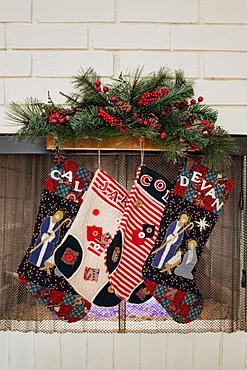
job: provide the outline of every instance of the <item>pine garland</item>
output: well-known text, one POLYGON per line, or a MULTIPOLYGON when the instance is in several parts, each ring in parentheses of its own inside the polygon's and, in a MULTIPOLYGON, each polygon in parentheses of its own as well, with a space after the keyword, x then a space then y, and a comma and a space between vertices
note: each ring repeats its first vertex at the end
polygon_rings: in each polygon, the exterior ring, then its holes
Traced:
POLYGON ((237 153, 238 148, 227 132, 220 127, 215 127, 218 111, 202 103, 204 97, 193 98, 194 94, 193 82, 185 80, 183 71, 179 70, 172 73, 168 67, 162 67, 156 72, 143 76, 143 68, 138 68, 132 73, 120 74, 118 78, 112 78, 111 83, 103 86, 100 76, 91 68, 85 70, 81 69, 72 80, 75 92, 69 96, 61 92, 66 99, 65 105, 58 105, 53 102, 48 91, 48 103, 42 102, 35 98, 28 98, 22 103, 13 102, 8 105, 6 113, 9 120, 13 123, 23 124, 17 134, 21 137, 37 137, 49 135, 56 137, 56 143, 60 148, 69 139, 74 145, 77 139, 85 139, 97 141, 111 137, 120 136, 124 139, 133 136, 138 137, 143 136, 150 140, 163 151, 168 160, 176 161, 178 157, 185 155, 189 150, 195 150, 204 155, 206 165, 215 170, 220 161, 228 162, 230 158, 227 152, 237 153))

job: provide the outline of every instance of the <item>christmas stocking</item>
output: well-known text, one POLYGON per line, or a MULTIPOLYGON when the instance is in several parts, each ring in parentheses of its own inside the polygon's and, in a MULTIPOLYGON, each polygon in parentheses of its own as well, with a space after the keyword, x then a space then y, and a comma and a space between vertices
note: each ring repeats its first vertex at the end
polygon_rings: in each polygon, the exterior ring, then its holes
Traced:
POLYGON ((85 300, 72 288, 58 271, 48 263, 49 256, 51 256, 56 245, 63 237, 67 231, 75 217, 79 209, 82 202, 82 197, 89 185, 93 177, 92 172, 67 159, 55 155, 52 167, 44 187, 37 216, 31 243, 18 269, 19 279, 23 283, 34 298, 51 311, 52 316, 69 322, 73 322, 81 319, 90 311, 91 304, 85 300))
POLYGON ((169 198, 169 203, 166 208, 162 219, 161 226, 155 245, 152 251, 149 255, 143 267, 143 275, 146 287, 148 290, 168 312, 172 319, 179 323, 187 323, 197 318, 203 310, 203 298, 197 287, 194 279, 194 275, 196 270, 196 265, 200 258, 204 245, 209 237, 227 198, 234 186, 234 182, 190 159, 188 159, 183 167, 173 188, 169 198))
POLYGON ((104 252, 110 243, 116 232, 120 218, 124 210, 126 200, 128 195, 125 189, 112 178, 101 170, 97 170, 93 180, 84 197, 83 203, 70 229, 54 253, 54 261, 57 267, 75 290, 89 301, 99 306, 113 307, 121 301, 113 292, 108 282, 108 275, 104 261, 104 252))
POLYGON ((106 263, 109 273, 109 279, 111 286, 117 296, 126 301, 133 303, 142 303, 152 297, 146 291, 142 275, 142 268, 146 258, 152 249, 159 229, 161 219, 171 187, 171 183, 163 176, 156 172, 144 166, 140 166, 137 171, 136 177, 133 183, 126 208, 119 225, 119 229, 114 239, 107 250, 106 263))

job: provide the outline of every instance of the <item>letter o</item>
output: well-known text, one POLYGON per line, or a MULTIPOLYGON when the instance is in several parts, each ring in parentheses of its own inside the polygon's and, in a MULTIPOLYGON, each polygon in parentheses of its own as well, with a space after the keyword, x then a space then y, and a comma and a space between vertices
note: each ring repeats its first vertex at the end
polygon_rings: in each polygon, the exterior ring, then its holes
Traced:
POLYGON ((166 185, 165 181, 160 179, 161 180, 156 180, 154 184, 155 189, 159 191, 164 191, 166 189, 166 185))

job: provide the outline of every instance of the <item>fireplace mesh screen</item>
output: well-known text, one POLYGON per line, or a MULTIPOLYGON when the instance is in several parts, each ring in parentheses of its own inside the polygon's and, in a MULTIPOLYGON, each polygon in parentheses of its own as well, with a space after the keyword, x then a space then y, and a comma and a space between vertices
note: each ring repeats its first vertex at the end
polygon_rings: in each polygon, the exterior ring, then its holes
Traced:
MULTIPOLYGON (((136 305, 122 302, 117 306, 110 308, 98 307, 93 305, 89 314, 79 322, 69 324, 51 317, 49 311, 36 302, 18 280, 16 270, 21 261, 30 242, 41 194, 45 179, 50 169, 53 158, 52 154, 19 155, 0 155, 1 182, 0 245, 0 330, 29 331, 50 333, 55 332, 146 332, 150 333, 167 332, 187 333, 192 332, 233 332, 239 330, 246 330, 246 290, 241 285, 241 275, 247 258, 246 253, 246 232, 247 228, 246 211, 239 208, 239 197, 242 192, 246 206, 246 167, 245 158, 236 156, 232 157, 233 162, 230 168, 218 168, 229 178, 236 181, 236 185, 225 206, 206 245, 198 265, 196 280, 205 301, 205 308, 199 319, 187 324, 178 324, 169 318, 165 311, 154 298, 140 305, 136 305)), ((140 155, 127 152, 115 153, 101 153, 101 168, 113 177, 129 190, 132 184, 136 169, 140 163, 140 155)), ((167 162, 161 153, 146 153, 145 154, 145 165, 165 175, 170 181, 174 182, 180 167, 181 163, 173 164, 167 162)), ((81 154, 66 154, 66 157, 93 171, 97 170, 98 162, 98 157, 95 153, 81 154)), ((201 157, 195 156, 195 160, 201 161, 201 157)))

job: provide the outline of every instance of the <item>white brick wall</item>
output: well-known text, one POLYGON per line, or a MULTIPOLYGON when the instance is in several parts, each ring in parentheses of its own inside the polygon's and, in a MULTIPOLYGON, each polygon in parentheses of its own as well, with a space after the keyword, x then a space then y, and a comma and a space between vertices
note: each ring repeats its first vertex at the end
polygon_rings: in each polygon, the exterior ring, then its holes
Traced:
POLYGON ((64 102, 59 90, 68 93, 73 89, 70 80, 71 76, 76 74, 80 67, 92 67, 101 75, 106 77, 115 76, 121 71, 133 70, 138 66, 144 66, 145 73, 156 70, 161 66, 166 65, 173 69, 183 68, 186 76, 196 81, 196 94, 205 96, 205 102, 216 107, 219 111, 219 124, 234 134, 247 134, 246 114, 247 46, 246 16, 247 12, 247 2, 242 0, 190 0, 186 2, 179 0, 172 4, 166 0, 151 1, 147 0, 46 0, 0 0, 0 133, 13 132, 14 128, 5 124, 4 110, 7 103, 13 100, 23 101, 27 96, 35 96, 46 101, 48 89, 51 93, 55 102, 64 102))
POLYGON ((44 370, 69 370, 73 369, 94 370, 98 369, 103 370, 201 370, 246 370, 247 333, 239 332, 229 334, 224 333, 158 334, 103 334, 87 333, 75 334, 69 333, 57 334, 6 332, 0 332, 0 348, 1 370, 44 370))

